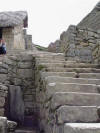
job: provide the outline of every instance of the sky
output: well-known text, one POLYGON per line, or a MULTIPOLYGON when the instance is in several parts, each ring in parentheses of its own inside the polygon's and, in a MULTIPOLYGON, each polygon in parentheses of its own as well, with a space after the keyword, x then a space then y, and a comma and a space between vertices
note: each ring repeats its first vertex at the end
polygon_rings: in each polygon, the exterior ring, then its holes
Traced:
POLYGON ((7 0, 2 0, 0 3, 0 12, 5 11, 13 11, 24 10, 28 12, 28 34, 32 34, 32 40, 34 44, 37 44, 43 46, 47 46, 52 42, 57 41, 55 40, 59 39, 60 35, 63 31, 66 31, 69 25, 74 24, 72 25, 76 25, 92 10, 99 0, 7 0))

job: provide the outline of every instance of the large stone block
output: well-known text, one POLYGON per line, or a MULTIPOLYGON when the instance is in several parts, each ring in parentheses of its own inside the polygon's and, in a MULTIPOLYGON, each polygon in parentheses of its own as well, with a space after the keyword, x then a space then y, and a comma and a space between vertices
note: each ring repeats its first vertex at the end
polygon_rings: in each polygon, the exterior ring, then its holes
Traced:
POLYGON ((5 103, 5 97, 0 97, 0 107, 4 107, 5 103))
POLYGON ((96 122, 100 119, 99 118, 97 111, 98 109, 97 107, 89 106, 64 106, 60 107, 57 111, 57 113, 56 117, 57 115, 58 124, 62 124, 66 122, 73 122, 71 123, 78 122, 85 122, 87 123, 96 122))
POLYGON ((0 116, 4 116, 4 112, 5 112, 4 108, 0 108, 0 116))
POLYGON ((56 108, 62 105, 78 106, 100 106, 100 101, 99 103, 100 99, 100 94, 94 93, 86 93, 72 92, 56 92, 53 96, 51 102, 51 108, 55 109, 56 108))
POLYGON ((19 62, 18 64, 18 68, 24 69, 28 69, 32 68, 32 62, 19 62))
POLYGON ((67 123, 66 125, 65 123, 64 129, 64 133, 100 133, 100 124, 98 123, 67 123))
POLYGON ((17 73, 19 77, 24 78, 29 78, 33 76, 33 70, 31 69, 18 69, 17 73))
POLYGON ((10 108, 9 106, 10 110, 10 116, 12 120, 17 121, 21 123, 23 123, 24 119, 24 106, 23 93, 20 86, 9 85, 11 86, 9 86, 9 90, 10 100, 9 98, 10 106, 9 104, 10 108))
POLYGON ((73 83, 86 84, 95 84, 99 85, 100 81, 100 79, 92 79, 78 78, 67 77, 53 76, 49 76, 45 78, 47 84, 48 83, 60 82, 67 83, 73 83))
POLYGON ((85 84, 73 83, 59 83, 55 82, 57 83, 50 83, 46 85, 46 95, 48 99, 56 92, 77 92, 92 93, 99 93, 99 89, 100 87, 96 85, 85 84))
POLYGON ((8 80, 7 74, 0 74, 0 82, 4 82, 4 81, 8 80))
POLYGON ((5 117, 0 117, 0 133, 7 133, 7 118, 5 117))
POLYGON ((30 61, 34 60, 33 59, 32 55, 27 54, 25 53, 26 54, 21 54, 17 56, 19 61, 25 62, 26 60, 26 62, 30 61))

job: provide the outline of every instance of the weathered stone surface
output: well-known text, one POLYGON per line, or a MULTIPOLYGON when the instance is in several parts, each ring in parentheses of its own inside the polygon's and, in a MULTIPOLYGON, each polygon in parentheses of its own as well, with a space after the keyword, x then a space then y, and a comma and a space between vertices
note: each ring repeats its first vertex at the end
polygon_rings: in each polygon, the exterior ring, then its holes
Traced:
POLYGON ((99 117, 97 113, 97 109, 98 109, 97 107, 89 106, 64 106, 60 107, 57 111, 57 120, 58 124, 62 124, 66 122, 70 122, 74 123, 79 121, 80 122, 85 122, 83 123, 87 122, 85 123, 89 122, 87 123, 96 122, 99 120, 99 117))
POLYGON ((96 79, 100 79, 100 73, 79 73, 79 77, 82 78, 91 78, 96 79))
POLYGON ((75 106, 73 105, 80 106, 100 106, 100 101, 99 103, 100 99, 100 94, 92 93, 85 93, 71 92, 56 92, 53 96, 52 100, 51 101, 51 108, 55 109, 56 108, 62 105, 68 105, 73 106, 71 105, 75 106))
POLYGON ((16 122, 7 120, 7 126, 8 132, 14 132, 16 128, 17 124, 16 122))
POLYGON ((26 54, 21 54, 17 56, 19 61, 25 62, 25 61, 29 62, 33 60, 33 59, 32 55, 26 54))
POLYGON ((30 95, 24 95, 24 101, 28 101, 26 102, 30 101, 33 101, 33 95, 32 94, 30 95))
POLYGON ((65 124, 64 129, 64 133, 76 133, 74 132, 79 133, 100 133, 100 124, 98 123, 67 123, 69 124, 65 124))
POLYGON ((0 69, 0 73, 3 74, 7 74, 9 72, 5 69, 0 69))
POLYGON ((48 72, 48 71, 53 72, 71 72, 84 73, 94 73, 92 72, 96 73, 100 73, 100 70, 95 68, 67 68, 59 67, 55 66, 57 67, 50 67, 43 69, 48 72))
POLYGON ((19 62, 18 64, 18 68, 24 69, 28 69, 32 68, 32 62, 26 62, 22 63, 24 62, 19 62))
POLYGON ((75 77, 76 75, 76 73, 74 72, 42 72, 41 75, 43 78, 49 76, 53 76, 53 75, 57 76, 68 77, 75 77))
POLYGON ((58 63, 52 62, 54 63, 41 63, 37 64, 37 66, 41 64, 41 66, 44 66, 44 68, 47 67, 57 67, 70 68, 79 68, 77 67, 82 68, 90 68, 88 67, 92 68, 95 68, 99 66, 96 64, 82 63, 74 63, 76 62, 72 63, 67 63, 69 62, 61 63, 63 62, 58 63))
POLYGON ((4 112, 5 112, 4 108, 0 108, 0 116, 4 116, 4 112))
POLYGON ((11 85, 9 87, 10 101, 10 116, 12 120, 17 121, 23 123, 24 119, 24 104, 22 91, 20 87, 21 86, 17 86, 11 85))
POLYGON ((55 92, 78 92, 93 93, 99 93, 99 89, 100 87, 96 85, 92 84, 94 85, 89 84, 85 84, 73 83, 61 83, 55 82, 57 83, 50 83, 46 85, 46 94, 49 99, 55 92))
POLYGON ((5 97, 0 97, 0 107, 4 107, 5 103, 5 97))
POLYGON ((53 76, 49 76, 45 78, 46 82, 49 83, 59 82, 68 83, 73 83, 86 84, 95 84, 99 85, 100 81, 100 79, 92 79, 78 78, 67 77, 53 76))
POLYGON ((7 80, 8 79, 7 74, 0 74, 0 82, 3 82, 7 80))
POLYGON ((33 70, 31 69, 18 69, 17 73, 19 76, 20 77, 24 78, 28 78, 32 77, 33 70))
POLYGON ((0 117, 0 133, 6 133, 7 131, 7 118, 5 117, 0 117))

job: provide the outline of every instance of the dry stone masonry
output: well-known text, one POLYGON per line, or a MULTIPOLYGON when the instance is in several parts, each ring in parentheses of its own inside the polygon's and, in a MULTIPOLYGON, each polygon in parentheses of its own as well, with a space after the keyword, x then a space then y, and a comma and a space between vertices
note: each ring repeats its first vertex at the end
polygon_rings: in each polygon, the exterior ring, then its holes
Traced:
MULTIPOLYGON (((73 132, 82 133, 90 133, 88 132, 95 133, 93 132, 100 133, 100 123, 99 125, 100 119, 100 93, 100 70, 98 64, 87 63, 83 63, 75 61, 66 61, 64 55, 59 53, 59 54, 47 52, 30 52, 24 51, 26 52, 20 52, 17 54, 6 55, 2 62, 0 71, 2 69, 0 76, 2 80, 2 74, 6 75, 4 80, 3 78, 1 85, 1 89, 3 93, 4 106, 2 105, 1 111, 1 115, 6 117, 0 117, 4 120, 6 124, 2 123, 0 124, 2 133, 6 133, 6 131, 9 133, 14 133, 15 128, 17 124, 25 127, 24 129, 16 129, 15 133, 43 133, 41 132, 48 133, 75 133, 73 132), (7 121, 7 117, 11 121, 7 121), (2 114, 2 109, 4 111, 2 114), (30 129, 26 129, 26 127, 30 129)), ((0 101, 3 105, 2 99, 0 99, 0 101)))
POLYGON ((81 133, 90 133, 94 132, 99 133, 100 131, 100 127, 99 108, 100 104, 99 101, 100 99, 99 88, 100 78, 99 80, 100 73, 99 75, 100 70, 97 68, 100 67, 96 64, 83 63, 79 63, 75 61, 65 61, 64 56, 65 55, 59 54, 53 54, 49 53, 51 54, 44 54, 44 56, 36 57, 36 78, 35 82, 37 86, 36 87, 36 99, 37 107, 39 111, 39 122, 40 130, 41 132, 50 133, 76 133, 74 132, 81 133))
POLYGON ((83 62, 92 62, 93 60, 92 51, 100 42, 100 35, 99 31, 96 31, 92 29, 88 28, 80 28, 76 26, 72 25, 71 25, 66 32, 63 32, 60 37, 60 40, 56 41, 54 44, 50 45, 49 46, 48 48, 50 51, 57 52, 57 53, 63 51, 61 52, 65 52, 65 56, 67 60, 75 60, 83 62))
MULTIPOLYGON (((8 23, 5 27, 3 23, 0 23, 1 27, 2 26, 6 28, 0 29, 1 34, 9 41, 9 40, 13 39, 14 45, 9 48, 10 49, 9 54, 4 56, 0 56, 0 133, 100 133, 100 53, 100 34, 99 27, 100 1, 89 15, 82 20, 77 26, 71 25, 69 26, 68 30, 62 33, 59 40, 55 41, 55 43, 51 43, 49 47, 49 52, 42 52, 35 50, 37 49, 32 50, 32 35, 27 35, 26 30, 21 27, 27 27, 27 12, 17 12, 18 14, 22 13, 22 18, 20 22, 15 19, 16 12, 12 13, 14 22, 17 22, 17 26, 13 25, 13 33, 12 30, 12 21, 10 21, 11 27, 7 28, 8 23), (21 50, 11 50, 14 46, 21 50), (23 43, 26 50, 22 50, 23 43), (57 53, 51 53, 52 50, 57 53), (57 52, 65 52, 63 53, 59 53, 57 52), (8 36, 8 31, 9 33, 10 36, 8 36)), ((12 16, 9 16, 9 12, 7 12, 7 16, 4 16, 4 18, 11 17, 8 19, 12 20, 12 16)), ((0 14, 0 15, 4 14, 4 12, 0 14)))

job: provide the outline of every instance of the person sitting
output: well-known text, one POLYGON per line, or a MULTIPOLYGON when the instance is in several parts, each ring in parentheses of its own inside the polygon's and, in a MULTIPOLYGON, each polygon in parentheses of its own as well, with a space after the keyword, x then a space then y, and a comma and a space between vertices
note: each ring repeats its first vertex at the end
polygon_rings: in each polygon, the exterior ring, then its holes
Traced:
POLYGON ((1 38, 0 45, 0 54, 6 54, 6 45, 4 40, 2 39, 1 38))

